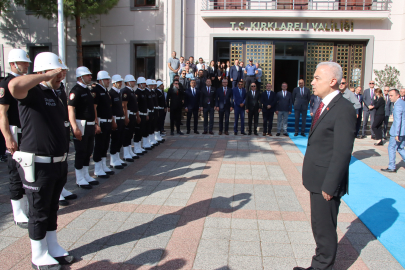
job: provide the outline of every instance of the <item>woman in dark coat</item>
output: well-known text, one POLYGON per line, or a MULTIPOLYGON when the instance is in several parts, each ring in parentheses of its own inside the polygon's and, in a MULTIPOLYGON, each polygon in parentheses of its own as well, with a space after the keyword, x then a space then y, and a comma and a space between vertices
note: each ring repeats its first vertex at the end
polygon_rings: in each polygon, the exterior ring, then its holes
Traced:
POLYGON ((385 116, 385 100, 383 96, 382 91, 379 87, 374 90, 374 95, 373 108, 375 111, 374 121, 372 127, 372 129, 375 135, 375 140, 381 140, 377 143, 374 144, 376 145, 383 145, 382 135, 383 131, 382 132, 383 128, 382 127, 385 116))

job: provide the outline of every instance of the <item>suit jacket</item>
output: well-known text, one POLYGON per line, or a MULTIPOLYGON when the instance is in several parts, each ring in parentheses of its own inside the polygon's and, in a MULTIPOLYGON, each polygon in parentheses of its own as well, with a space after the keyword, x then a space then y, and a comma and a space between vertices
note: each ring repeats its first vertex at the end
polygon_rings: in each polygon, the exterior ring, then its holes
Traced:
POLYGON ((276 93, 275 93, 272 91, 270 91, 270 94, 268 98, 267 91, 265 91, 261 94, 261 98, 262 108, 263 112, 267 112, 268 110, 272 112, 274 112, 276 109, 276 93), (268 104, 269 105, 271 105, 271 108, 269 109, 267 109, 268 104))
POLYGON ((277 102, 276 111, 285 111, 292 112, 292 95, 290 92, 286 91, 286 95, 287 96, 283 97, 283 91, 281 91, 276 94, 277 102))
POLYGON ((205 85, 206 79, 205 77, 197 77, 196 80, 196 88, 200 89, 200 90, 204 88, 205 88, 206 84, 205 85))
MULTIPOLYGON (((238 86, 232 89, 233 94, 234 108, 241 108, 240 105, 241 103, 245 104, 246 94, 246 90, 245 88, 241 88, 242 95, 240 95, 238 86)), ((243 106, 243 110, 245 107, 246 106, 243 106)))
POLYGON ((215 103, 216 91, 215 87, 211 86, 210 87, 210 91, 208 94, 208 86, 207 86, 204 88, 200 89, 200 107, 206 108, 210 107, 213 108, 215 107, 215 103))
POLYGON ((311 192, 321 194, 323 191, 330 195, 337 196, 342 196, 348 192, 349 170, 349 166, 355 137, 356 115, 353 105, 339 94, 335 96, 324 110, 315 124, 309 133, 306 153, 304 158, 302 175, 305 188, 311 192))
MULTIPOLYGON (((368 105, 373 105, 373 98, 372 100, 371 95, 370 88, 369 88, 365 90, 364 89, 363 96, 363 100, 364 104, 363 109, 365 111, 369 111, 368 105)), ((374 97, 374 94, 373 95, 374 97)))
POLYGON ((306 110, 308 109, 308 105, 310 101, 310 91, 308 88, 304 87, 304 95, 301 95, 300 89, 301 88, 297 87, 293 89, 292 96, 292 101, 294 105, 294 110, 306 110))
POLYGON ((357 110, 361 108, 361 105, 359 101, 356 97, 354 93, 352 92, 347 88, 346 88, 343 94, 342 94, 344 98, 345 98, 352 103, 355 109, 357 110))
POLYGON ((392 105, 393 105, 389 98, 390 97, 386 98, 385 103, 385 116, 390 116, 392 114, 393 110, 392 105))
POLYGON ((173 88, 169 88, 166 99, 167 101, 167 106, 171 109, 180 109, 183 107, 183 103, 182 102, 184 99, 184 92, 180 89, 175 93, 173 88))
POLYGON ((253 95, 253 91, 248 91, 248 93, 246 95, 246 103, 245 101, 246 109, 248 109, 250 111, 259 111, 257 110, 261 109, 261 95, 260 91, 257 91, 256 89, 254 97, 253 95))
POLYGON ((315 95, 313 94, 311 95, 310 104, 310 113, 312 113, 314 117, 316 112, 316 111, 318 108, 321 101, 322 100, 315 95))
POLYGON ((233 108, 234 104, 233 103, 233 96, 232 89, 228 87, 227 88, 226 95, 224 95, 224 92, 223 87, 219 87, 221 88, 217 88, 216 92, 215 105, 217 108, 218 106, 220 110, 233 108))
POLYGON ((398 99, 394 104, 393 115, 394 120, 390 129, 390 136, 405 136, 405 103, 402 99, 398 99))
POLYGON ((195 94, 194 96, 192 92, 190 87, 185 91, 184 98, 184 107, 188 109, 189 111, 192 110, 197 110, 199 109, 200 101, 200 90, 196 88, 195 89, 195 94))
POLYGON ((231 79, 231 78, 235 81, 241 81, 239 80, 243 79, 243 72, 241 67, 239 67, 239 71, 238 72, 235 65, 233 66, 231 66, 229 74, 229 78, 231 79))

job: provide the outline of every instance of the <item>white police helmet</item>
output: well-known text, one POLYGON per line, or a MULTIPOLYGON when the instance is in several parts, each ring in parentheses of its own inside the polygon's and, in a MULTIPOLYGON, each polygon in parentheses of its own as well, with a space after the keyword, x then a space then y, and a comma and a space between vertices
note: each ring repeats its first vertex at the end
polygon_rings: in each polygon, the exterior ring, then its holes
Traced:
POLYGON ((129 82, 133 81, 136 82, 136 81, 133 75, 128 74, 128 75, 125 76, 124 81, 125 82, 129 82))
POLYGON ((98 72, 97 75, 97 80, 110 79, 111 79, 111 78, 108 72, 104 70, 102 70, 98 72))
POLYGON ((147 85, 152 85, 153 84, 151 79, 147 79, 146 82, 147 85))
POLYGON ((27 62, 31 63, 31 61, 27 52, 21 49, 13 49, 9 52, 8 57, 8 63, 15 62, 27 62))
POLYGON ((81 77, 85 75, 92 75, 92 74, 88 68, 84 66, 80 66, 82 67, 78 67, 76 70, 76 78, 81 77))
POLYGON ((114 83, 118 82, 123 81, 123 78, 118 74, 114 75, 112 77, 112 83, 114 83))
POLYGON ((158 81, 157 83, 157 87, 161 87, 159 86, 163 84, 163 82, 162 81, 158 81))
POLYGON ((139 84, 146 83, 146 81, 144 77, 138 77, 137 82, 139 84))
POLYGON ((39 54, 35 57, 34 62, 33 72, 38 72, 60 68, 64 68, 65 66, 60 58, 55 54, 51 52, 44 52, 39 54))
POLYGON ((64 70, 69 70, 69 69, 66 65, 62 59, 61 58, 62 64, 63 67, 61 68, 64 70))
POLYGON ((152 85, 156 85, 158 83, 154 80, 150 80, 152 81, 152 85))

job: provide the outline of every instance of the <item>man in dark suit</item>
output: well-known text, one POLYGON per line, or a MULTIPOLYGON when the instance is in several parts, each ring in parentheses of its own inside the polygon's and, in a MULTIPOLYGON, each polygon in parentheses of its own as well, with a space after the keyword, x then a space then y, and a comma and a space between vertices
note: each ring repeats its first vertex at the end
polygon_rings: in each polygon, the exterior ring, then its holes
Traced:
POLYGON ((322 62, 317 66, 312 83, 314 94, 319 96, 322 100, 315 114, 308 138, 307 148, 303 163, 303 184, 310 193, 311 217, 312 230, 316 244, 315 254, 312 258, 311 268, 293 267, 294 270, 312 269, 317 270, 332 270, 336 258, 337 244, 337 217, 342 196, 347 193, 349 171, 349 167, 355 136, 356 112, 352 104, 340 94, 339 86, 342 75, 342 69, 336 62, 322 62))
POLYGON ((273 123, 274 114, 276 107, 276 95, 272 90, 272 85, 271 83, 267 83, 266 87, 266 91, 262 93, 261 98, 263 117, 263 136, 267 136, 265 135, 268 134, 268 136, 272 136, 272 132, 271 134, 273 123))
MULTIPOLYGON (((365 133, 368 122, 369 116, 370 118, 370 126, 372 126, 374 121, 375 110, 373 108, 374 92, 374 88, 375 82, 370 80, 369 84, 370 88, 364 90, 363 97, 363 103, 364 101, 363 110, 363 118, 362 137, 360 138, 366 138, 366 137, 365 133)), ((370 128, 371 134, 371 138, 374 139, 375 137, 374 131, 370 128)))
POLYGON ((359 136, 359 132, 361 124, 363 111, 363 96, 361 93, 362 88, 360 86, 355 89, 355 96, 358 100, 360 104, 360 108, 356 110, 357 121, 356 122, 356 132, 355 134, 357 138, 361 138, 361 136, 359 136))
POLYGON ((283 134, 284 136, 288 136, 287 131, 287 124, 288 116, 291 114, 292 110, 292 97, 291 93, 287 91, 288 86, 286 82, 282 82, 282 91, 278 92, 276 96, 277 103, 276 107, 277 121, 277 132, 276 136, 280 136, 281 130, 282 128, 284 133, 283 134))
POLYGON ((257 87, 255 82, 254 82, 250 84, 251 90, 246 95, 246 111, 248 114, 248 123, 249 131, 248 135, 252 135, 252 120, 254 120, 254 130, 253 128, 254 135, 258 135, 257 130, 259 113, 261 112, 261 101, 260 94, 259 90, 256 89, 257 87))
POLYGON ((200 90, 196 88, 196 83, 195 79, 191 79, 190 84, 190 88, 189 88, 185 91, 184 100, 184 104, 185 110, 187 113, 187 120, 186 124, 187 130, 187 134, 190 134, 190 126, 191 118, 193 115, 194 125, 194 132, 195 134, 199 134, 198 129, 197 131, 198 121, 198 117, 200 98, 200 90))
POLYGON ((205 86, 206 77, 205 79, 203 70, 199 70, 201 71, 198 71, 198 77, 196 79, 196 88, 200 90, 205 88, 206 84, 205 86))
POLYGON ((321 99, 317 96, 313 94, 311 95, 310 104, 310 115, 312 118, 312 120, 315 115, 315 113, 318 108, 321 101, 321 99))
POLYGON ((228 131, 229 125, 229 119, 230 113, 233 109, 234 104, 233 106, 232 90, 227 87, 228 83, 227 79, 223 79, 222 82, 222 87, 218 88, 217 91, 215 101, 215 106, 217 110, 218 112, 219 110, 219 135, 222 135, 223 128, 223 124, 224 116, 225 116, 225 130, 224 134, 229 135, 228 131))
POLYGON ((232 88, 234 88, 238 86, 238 82, 242 80, 243 80, 243 73, 242 69, 239 65, 239 60, 235 60, 235 65, 230 68, 229 77, 232 83, 232 88))
POLYGON ((385 86, 387 87, 384 87, 385 108, 385 114, 383 130, 384 133, 383 134, 384 139, 387 140, 387 135, 389 118, 392 113, 392 104, 389 98, 389 87, 385 86))
POLYGON ((207 134, 208 128, 209 130, 209 134, 213 135, 213 128, 214 114, 215 100, 216 92, 215 88, 211 86, 212 82, 210 78, 207 78, 205 84, 207 84, 205 88, 200 89, 200 110, 203 110, 204 124, 204 132, 201 134, 207 134), (208 116, 209 118, 209 125, 208 122, 208 116))
POLYGON ((243 88, 243 84, 244 85, 242 81, 238 81, 238 86, 232 89, 234 105, 233 104, 234 110, 234 117, 235 115, 234 124, 234 135, 237 135, 238 131, 238 122, 240 116, 241 122, 241 134, 245 136, 244 127, 245 106, 246 92, 247 91, 243 88))
POLYGON ((301 124, 301 136, 305 136, 306 121, 308 106, 310 99, 310 91, 308 88, 304 87, 304 80, 300 78, 299 83, 299 87, 297 87, 293 89, 292 98, 294 106, 295 118, 295 132, 294 136, 298 136, 299 126, 299 121, 301 115, 302 126, 301 124))
POLYGON ((174 135, 174 126, 176 123, 177 134, 181 135, 185 134, 180 131, 180 127, 181 115, 184 99, 183 96, 183 92, 181 91, 178 80, 174 79, 173 83, 173 87, 168 90, 167 96, 168 112, 170 112, 170 119, 171 135, 174 135))

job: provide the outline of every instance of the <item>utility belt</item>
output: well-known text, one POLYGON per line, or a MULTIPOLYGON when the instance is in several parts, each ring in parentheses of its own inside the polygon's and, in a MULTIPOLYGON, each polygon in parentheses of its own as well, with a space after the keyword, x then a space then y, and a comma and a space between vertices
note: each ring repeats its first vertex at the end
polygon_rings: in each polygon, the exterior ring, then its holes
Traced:
POLYGON ((10 131, 14 139, 17 143, 17 146, 19 142, 18 141, 18 134, 21 134, 21 128, 19 128, 16 126, 11 125, 9 126, 10 130, 10 131))
POLYGON ((154 108, 159 110, 160 109, 164 109, 164 107, 154 107, 154 108))
POLYGON ((25 178, 26 181, 31 183, 35 182, 35 163, 55 163, 62 162, 66 161, 67 157, 67 153, 66 153, 62 156, 57 157, 41 156, 36 156, 35 154, 26 152, 18 151, 16 151, 13 156, 13 159, 20 164, 24 172, 25 178))
POLYGON ((98 118, 98 122, 101 123, 111 123, 112 121, 112 119, 104 119, 98 118))
POLYGON ((131 112, 129 109, 127 112, 127 116, 129 117, 131 115, 136 115, 136 112, 131 112))
POLYGON ((86 125, 90 126, 95 125, 95 121, 89 122, 86 120, 84 120, 76 119, 76 123, 83 136, 85 131, 85 127, 86 125))
POLYGON ((139 115, 146 116, 148 116, 148 113, 143 113, 139 112, 139 115))
POLYGON ((149 112, 147 113, 153 113, 155 111, 153 110, 148 110, 150 109, 146 110, 149 112))
POLYGON ((125 118, 124 116, 120 117, 113 116, 113 117, 115 121, 123 119, 122 120, 126 119, 125 118))

